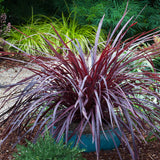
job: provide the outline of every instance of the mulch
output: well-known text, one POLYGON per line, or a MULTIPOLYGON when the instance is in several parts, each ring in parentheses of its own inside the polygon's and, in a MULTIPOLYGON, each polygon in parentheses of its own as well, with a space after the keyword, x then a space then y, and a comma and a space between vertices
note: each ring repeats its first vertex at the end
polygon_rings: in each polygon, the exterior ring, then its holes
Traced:
MULTIPOLYGON (((160 141, 158 140, 153 140, 155 141, 151 141, 146 144, 145 143, 139 144, 138 143, 139 155, 139 160, 160 160, 160 141)), ((12 147, 15 142, 16 142, 17 136, 17 132, 13 132, 3 144, 0 149, 0 160, 11 160, 13 159, 12 154, 17 151, 16 148, 14 148, 12 147)), ((100 151, 100 160, 119 160, 119 159, 116 149, 109 151, 100 151)), ((132 159, 127 149, 122 145, 120 145, 119 150, 123 160, 132 160, 132 159)), ((16 62, 15 62, 8 60, 1 60, 0 63, 0 68, 5 67, 5 68, 17 66, 16 62)), ((85 160, 96 160, 96 153, 94 152, 90 152, 92 153, 82 153, 83 157, 87 159, 85 160)), ((0 128, 0 138, 2 134, 3 133, 6 126, 5 125, 1 127, 0 128)), ((33 137, 34 133, 31 135, 29 135, 25 137, 26 139, 31 140, 33 137)), ((25 139, 20 142, 21 145, 26 145, 25 139)))
MULTIPOLYGON (((160 142, 159 140, 155 141, 157 140, 148 142, 148 144, 143 143, 138 145, 139 153, 140 160, 160 160, 160 142)), ((13 158, 12 154, 15 152, 17 152, 17 148, 13 148, 13 146, 17 140, 17 133, 15 130, 15 132, 11 134, 8 138, 3 144, 0 149, 0 160, 12 160, 13 158)), ((119 160, 119 158, 116 150, 114 148, 113 150, 105 151, 100 151, 100 160, 119 160)), ((127 148, 122 145, 120 145, 119 150, 123 160, 132 160, 132 159, 127 149, 127 148)), ((95 152, 92 152, 88 153, 82 153, 83 157, 87 159, 85 160, 96 160, 96 154, 95 152)), ((28 134, 25 138, 25 139, 30 140, 32 140, 34 135, 34 131, 32 134, 28 134)), ((1 127, 0 128, 0 138, 6 126, 5 125, 1 127)), ((22 145, 26 145, 26 141, 24 139, 19 143, 22 145)))

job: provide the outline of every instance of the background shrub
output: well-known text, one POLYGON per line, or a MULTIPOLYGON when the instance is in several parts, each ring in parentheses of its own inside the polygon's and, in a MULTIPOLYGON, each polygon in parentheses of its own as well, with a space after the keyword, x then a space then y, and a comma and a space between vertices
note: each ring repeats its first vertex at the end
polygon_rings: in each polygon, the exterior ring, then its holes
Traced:
MULTIPOLYGON (((127 0, 119 1, 121 0, 80 0, 82 1, 74 0, 58 0, 60 1, 50 0, 45 1, 43 0, 36 0, 32 1, 28 0, 4 0, 6 1, 1 0, 3 6, 9 10, 8 15, 8 19, 13 25, 17 25, 26 24, 32 15, 33 14, 37 15, 38 14, 42 14, 49 17, 53 17, 60 18, 63 11, 65 17, 69 16, 70 12, 74 11, 77 12, 77 22, 80 24, 85 25, 83 24, 97 25, 104 13, 106 14, 105 16, 103 28, 106 30, 107 34, 111 28, 112 29, 121 17, 126 6, 127 0)), ((132 16, 134 15, 137 20, 138 24, 131 29, 126 36, 130 36, 140 32, 149 30, 154 28, 160 26, 160 0, 153 0, 155 1, 148 0, 144 0, 140 1, 136 0, 129 0, 129 12, 126 16, 124 21, 122 25, 132 16), (144 6, 146 6, 144 10, 143 9, 144 6), (137 16, 140 12, 140 14, 137 18, 137 16)))
MULTIPOLYGON (((126 6, 127 0, 122 1, 116 0, 106 0, 108 1, 102 0, 98 0, 100 1, 94 0, 80 0, 82 1, 74 0, 74 5, 70 8, 76 12, 77 12, 78 17, 79 21, 81 24, 85 24, 98 25, 98 23, 100 19, 103 15, 105 12, 105 15, 103 27, 108 33, 110 29, 112 30, 115 25, 116 25, 118 21, 122 16, 126 6)), ((130 36, 146 30, 152 29, 160 25, 160 21, 157 20, 160 19, 160 1, 155 1, 154 3, 147 0, 141 1, 131 0, 129 1, 129 5, 128 7, 129 11, 125 18, 123 24, 122 22, 122 26, 128 21, 131 16, 137 17, 136 21, 139 22, 128 32, 128 36, 130 36), (145 9, 143 11, 143 7, 146 5, 145 9)))

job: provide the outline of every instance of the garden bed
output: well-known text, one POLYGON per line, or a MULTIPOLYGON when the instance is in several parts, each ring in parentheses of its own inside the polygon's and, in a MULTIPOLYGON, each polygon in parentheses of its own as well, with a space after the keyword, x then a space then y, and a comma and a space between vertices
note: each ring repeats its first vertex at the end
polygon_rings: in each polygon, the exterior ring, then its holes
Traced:
MULTIPOLYGON (((160 141, 150 141, 152 142, 148 142, 148 144, 144 144, 139 145, 140 156, 140 160, 159 160, 160 156, 160 151, 159 153, 160 145, 160 141)), ((2 146, 2 147, 0 150, 0 160, 11 160, 13 159, 12 154, 17 151, 15 147, 14 150, 12 147, 13 145, 16 141, 17 136, 15 131, 13 134, 9 136, 9 137, 2 146)), ((119 160, 118 155, 116 150, 115 149, 111 151, 101 151, 100 154, 100 160, 119 160)), ((119 148, 121 155, 123 160, 131 160, 131 158, 130 154, 129 154, 127 149, 121 145, 119 148)), ((94 152, 90 152, 92 153, 82 153, 83 157, 87 159, 85 160, 95 160, 96 158, 96 153, 94 152)), ((26 139, 31 140, 33 136, 34 133, 27 136, 26 135, 26 139)), ((1 127, 0 128, 0 136, 3 131, 5 126, 1 127)), ((26 145, 26 143, 23 139, 20 144, 22 145, 26 145)))
MULTIPOLYGON (((152 141, 148 142, 148 144, 143 143, 140 145, 139 143, 140 160, 159 160, 160 158, 160 141, 158 140, 156 141, 152 141)), ((13 62, 8 60, 4 60, 0 62, 0 68, 2 72, 1 71, 0 82, 2 85, 2 81, 3 79, 3 84, 5 83, 9 83, 9 81, 12 81, 13 83, 13 75, 17 73, 19 69, 15 67, 17 67, 17 62, 13 62), (13 69, 7 69, 11 67, 13 69)), ((13 134, 9 136, 9 137, 2 146, 0 150, 0 160, 9 160, 13 159, 12 154, 13 152, 17 152, 16 151, 15 147, 14 150, 12 147, 15 142, 17 137, 17 133, 15 131, 13 134)), ((101 151, 100 154, 100 160, 119 160, 118 155, 116 150, 111 150, 113 151, 101 151)), ((123 160, 131 160, 131 157, 128 151, 125 147, 121 145, 119 148, 123 160)), ((94 152, 90 153, 83 153, 83 157, 87 159, 88 160, 95 160, 96 158, 96 153, 94 152)), ((32 73, 30 73, 25 71, 23 73, 22 71, 19 78, 24 78, 24 76, 27 76, 32 73)), ((34 134, 35 133, 31 133, 33 134, 27 135, 26 139, 31 140, 34 134)), ((6 126, 2 126, 1 128, 0 126, 0 137, 2 133, 5 127, 6 126)), ((23 141, 19 144, 24 145, 27 143, 24 141, 23 141)), ((130 135, 128 135, 128 136, 131 141, 130 135)))

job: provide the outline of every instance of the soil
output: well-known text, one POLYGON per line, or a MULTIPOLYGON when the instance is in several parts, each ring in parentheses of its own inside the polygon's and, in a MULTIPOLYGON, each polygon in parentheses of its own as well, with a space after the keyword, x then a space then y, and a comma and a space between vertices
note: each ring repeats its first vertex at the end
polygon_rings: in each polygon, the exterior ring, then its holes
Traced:
MULTIPOLYGON (((144 143, 138 145, 139 153, 140 160, 160 160, 160 141, 158 140, 153 140, 155 141, 151 141, 146 144, 144 143)), ((0 160, 11 160, 13 159, 12 154, 17 151, 16 148, 14 148, 12 147, 15 142, 16 142, 17 137, 17 133, 16 131, 11 135, 10 135, 6 141, 3 144, 0 149, 0 160)), ((119 158, 116 150, 113 150, 109 151, 100 151, 100 160, 119 160, 119 158)), ((128 151, 124 146, 120 145, 119 150, 123 160, 130 160, 132 159, 128 151)), ((12 62, 12 65, 11 62, 8 60, 2 60, 4 61, 0 61, 0 68, 4 67, 4 68, 17 66, 16 62, 12 62)), ((96 153, 94 152, 90 152, 92 153, 82 153, 83 157, 87 159, 85 160, 96 160, 96 153)), ((31 140, 33 137, 34 133, 31 134, 26 136, 25 138, 29 140, 31 140)), ((4 129, 6 126, 5 125, 0 127, 0 137, 4 130, 4 129)), ((24 140, 19 143, 22 145, 26 145, 25 141, 24 140)), ((130 138, 130 136, 128 133, 128 137, 130 138)))
MULTIPOLYGON (((139 151, 139 155, 140 159, 138 160, 160 160, 160 141, 155 141, 148 142, 148 144, 143 143, 138 146, 139 151)), ((0 160, 12 160, 13 158, 12 154, 15 152, 17 152, 16 148, 12 148, 15 143, 17 139, 17 132, 15 131, 14 133, 10 135, 6 141, 5 141, 0 149, 0 160)), ((119 160, 119 158, 116 150, 114 149, 115 150, 105 151, 100 151, 100 160, 119 160)), ((122 145, 120 145, 119 150, 123 160, 132 160, 132 159, 127 149, 122 145)), ((87 159, 85 160, 96 160, 96 154, 95 152, 92 152, 88 153, 82 153, 83 157, 87 159)), ((25 139, 32 140, 34 135, 34 131, 32 134, 28 134, 25 138, 25 139)), ((0 137, 4 130, 5 126, 1 126, 3 127, 0 127, 0 137)), ((22 145, 26 145, 26 143, 23 139, 20 143, 22 145)), ((128 137, 130 137, 129 134, 128 137)))

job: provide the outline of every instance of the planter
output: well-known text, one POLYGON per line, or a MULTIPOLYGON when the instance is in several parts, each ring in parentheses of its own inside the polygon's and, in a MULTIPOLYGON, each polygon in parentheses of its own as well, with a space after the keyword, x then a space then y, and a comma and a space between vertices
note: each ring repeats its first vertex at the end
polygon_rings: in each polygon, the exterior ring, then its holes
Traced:
MULTIPOLYGON (((116 129, 115 127, 114 131, 112 130, 111 129, 109 134, 109 132, 107 129, 105 132, 107 138, 108 138, 107 140, 101 130, 100 137, 100 150, 111 150, 115 148, 115 146, 111 136, 112 134, 113 137, 116 145, 118 148, 121 142, 120 141, 120 140, 114 132, 115 130, 120 136, 120 133, 117 127, 116 129), (110 132, 111 134, 110 136, 110 132)), ((92 143, 92 134, 82 134, 81 139, 78 145, 80 149, 84 149, 86 153, 87 152, 94 152, 96 151, 95 144, 96 143, 92 143)), ((70 142, 74 144, 74 141, 75 143, 77 139, 77 135, 75 135, 69 140, 69 144, 70 142)))
MULTIPOLYGON (((100 137, 100 150, 111 150, 115 148, 115 147, 114 143, 115 142, 115 143, 118 148, 121 142, 120 141, 120 140, 114 132, 116 132, 120 135, 119 129, 117 128, 115 128, 114 131, 112 130, 105 130, 105 132, 107 139, 105 137, 102 131, 101 130, 100 137), (113 142, 112 138, 113 136, 114 140, 115 141, 113 142), (110 133, 108 132, 110 131, 110 133), (112 134, 112 137, 111 136, 112 134)), ((96 151, 95 144, 96 143, 92 143, 92 134, 88 134, 88 133, 86 134, 82 134, 81 139, 79 142, 78 147, 81 149, 86 150, 83 152, 94 152, 96 151)), ((67 142, 72 144, 71 147, 74 147, 74 143, 75 144, 78 137, 79 136, 75 135, 67 142)))

